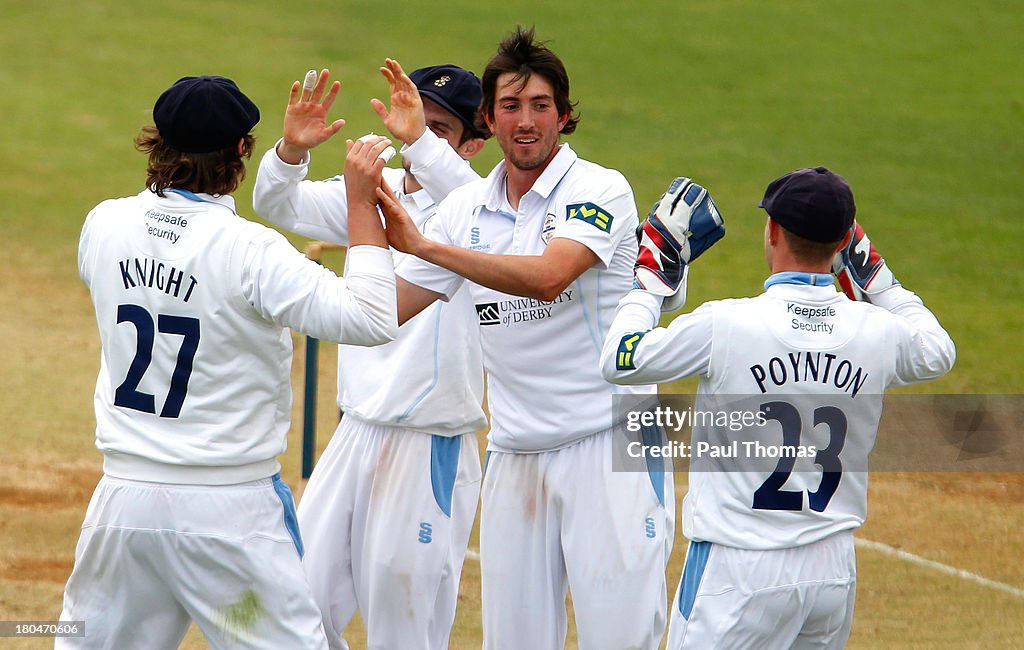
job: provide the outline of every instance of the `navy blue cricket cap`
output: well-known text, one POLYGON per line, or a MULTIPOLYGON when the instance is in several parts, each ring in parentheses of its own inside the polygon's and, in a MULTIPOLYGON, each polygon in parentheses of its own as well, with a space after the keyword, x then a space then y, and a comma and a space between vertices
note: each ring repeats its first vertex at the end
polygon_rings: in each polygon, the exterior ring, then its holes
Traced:
POLYGON ((234 81, 223 76, 184 76, 162 93, 154 105, 153 114, 155 124, 165 142, 179 151, 189 153, 207 153, 234 145, 258 123, 260 116, 259 108, 238 88, 234 81))
POLYGON ((827 243, 840 241, 853 224, 855 213, 855 205, 852 191, 845 179, 824 167, 820 166, 796 170, 778 178, 769 184, 759 205, 774 220, 787 230, 803 238, 818 242, 827 243))
POLYGON ((480 79, 473 73, 453 64, 445 64, 416 69, 409 75, 422 97, 428 98, 456 116, 471 133, 478 134, 475 125, 475 116, 482 100, 482 89, 480 79))

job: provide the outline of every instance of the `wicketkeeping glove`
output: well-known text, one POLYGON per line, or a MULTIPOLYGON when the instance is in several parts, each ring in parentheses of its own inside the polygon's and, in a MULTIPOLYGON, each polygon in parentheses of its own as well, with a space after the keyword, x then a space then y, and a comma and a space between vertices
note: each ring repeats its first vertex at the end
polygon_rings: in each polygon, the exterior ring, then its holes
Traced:
POLYGON ((725 235, 724 222, 708 191, 688 178, 674 179, 668 189, 652 207, 646 219, 637 229, 639 252, 634 269, 634 287, 664 297, 662 311, 673 311, 681 307, 686 300, 686 279, 688 265, 725 235))
POLYGON ((851 300, 870 301, 870 296, 899 284, 884 260, 875 248, 860 225, 855 221, 851 229, 853 235, 848 245, 837 253, 833 261, 832 269, 844 292, 851 300))

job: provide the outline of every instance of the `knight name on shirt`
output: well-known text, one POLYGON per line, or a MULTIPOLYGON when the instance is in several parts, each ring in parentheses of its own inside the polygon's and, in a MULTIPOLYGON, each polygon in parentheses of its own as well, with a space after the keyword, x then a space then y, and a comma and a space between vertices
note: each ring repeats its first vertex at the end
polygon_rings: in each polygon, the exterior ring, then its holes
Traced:
POLYGON ((768 382, 778 387, 805 382, 812 382, 832 386, 843 392, 849 392, 854 398, 866 382, 868 374, 862 367, 847 359, 841 359, 834 353, 797 351, 788 353, 783 357, 776 356, 763 363, 750 366, 750 371, 761 393, 767 393, 768 382))
POLYGON ((186 277, 184 272, 161 261, 149 258, 127 258, 118 262, 122 282, 125 290, 142 287, 159 290, 170 296, 181 299, 187 303, 198 283, 197 278, 190 274, 186 277))

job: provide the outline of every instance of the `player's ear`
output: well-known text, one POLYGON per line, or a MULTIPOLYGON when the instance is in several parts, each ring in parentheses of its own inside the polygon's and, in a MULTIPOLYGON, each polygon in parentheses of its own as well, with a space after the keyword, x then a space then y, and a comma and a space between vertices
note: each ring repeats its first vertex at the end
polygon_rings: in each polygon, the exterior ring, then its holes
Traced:
POLYGON ((488 131, 493 135, 495 134, 494 127, 493 112, 490 112, 481 110, 479 114, 483 121, 488 131))
POLYGON ((485 143, 484 138, 470 138, 459 145, 456 150, 462 158, 467 159, 471 158, 481 151, 485 143))
POLYGON ((777 246, 780 235, 780 226, 775 220, 769 217, 767 221, 765 234, 766 244, 773 246, 777 246))
POLYGON ((571 110, 559 116, 558 125, 558 133, 562 133, 562 129, 563 129, 570 119, 572 114, 571 110))
POLYGON ((239 139, 237 149, 239 156, 245 156, 245 138, 243 137, 239 139))

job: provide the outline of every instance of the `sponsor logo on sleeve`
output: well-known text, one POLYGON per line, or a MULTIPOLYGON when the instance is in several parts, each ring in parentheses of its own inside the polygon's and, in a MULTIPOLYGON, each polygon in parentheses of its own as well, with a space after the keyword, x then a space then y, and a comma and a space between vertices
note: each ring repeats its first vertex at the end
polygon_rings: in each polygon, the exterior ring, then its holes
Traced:
POLYGON ((635 370, 634 355, 636 347, 644 335, 644 332, 636 332, 622 336, 620 341, 616 355, 616 370, 635 370))
POLYGON ((588 203, 571 204, 566 207, 567 213, 567 219, 579 219, 596 227, 603 232, 610 232, 613 217, 597 205, 587 202, 588 203))

